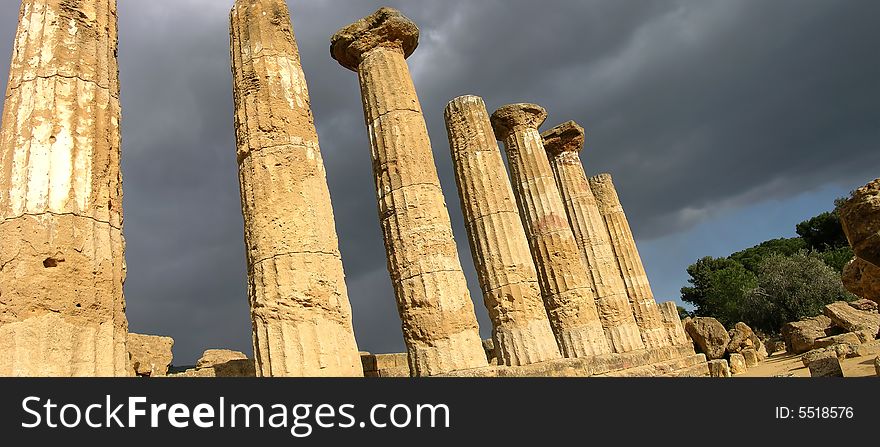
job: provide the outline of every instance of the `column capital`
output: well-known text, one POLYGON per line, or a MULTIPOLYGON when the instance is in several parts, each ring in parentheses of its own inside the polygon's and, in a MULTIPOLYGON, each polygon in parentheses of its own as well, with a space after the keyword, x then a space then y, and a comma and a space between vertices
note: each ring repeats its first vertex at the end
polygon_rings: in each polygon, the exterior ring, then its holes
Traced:
POLYGON ((518 127, 523 127, 537 129, 542 125, 547 118, 548 114, 544 108, 536 104, 526 103, 504 105, 493 113, 491 120, 496 137, 500 140, 504 140, 518 127))
POLYGON ((344 67, 356 72, 364 55, 374 49, 380 47, 399 49, 405 57, 409 57, 418 46, 420 32, 418 26, 411 20, 395 9, 384 6, 372 14, 337 31, 331 39, 331 56, 344 67))
POLYGON ((583 150, 585 142, 585 133, 584 128, 573 121, 568 121, 542 134, 545 148, 549 155, 554 157, 567 152, 578 153, 583 150))

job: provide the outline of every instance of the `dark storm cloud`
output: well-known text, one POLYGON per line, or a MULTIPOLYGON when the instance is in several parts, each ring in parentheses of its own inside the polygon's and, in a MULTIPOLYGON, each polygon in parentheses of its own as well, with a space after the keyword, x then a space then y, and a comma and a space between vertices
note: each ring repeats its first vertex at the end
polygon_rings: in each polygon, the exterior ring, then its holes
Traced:
MULTIPOLYGON (((878 31, 878 1, 758 0, 623 1, 411 0, 386 3, 413 18, 422 28, 421 44, 410 62, 425 113, 463 261, 485 336, 489 331, 464 233, 442 116, 447 101, 461 94, 480 94, 492 109, 510 102, 535 101, 551 111, 547 127, 573 118, 590 132, 584 160, 589 172, 612 171, 638 237, 642 240, 684 231, 715 213, 772 198, 784 198, 829 184, 848 184, 875 176, 880 160, 880 139, 878 31)), ((133 330, 174 336, 177 363, 192 362, 205 348, 224 347, 250 351, 243 240, 234 150, 227 22, 231 0, 119 0, 122 91, 129 317, 133 330)), ((403 349, 376 213, 368 147, 356 77, 328 57, 329 35, 383 5, 379 1, 289 1, 328 172, 360 348, 379 352, 403 349)), ((9 54, 19 5, 10 1, 0 5, 0 47, 9 54)))

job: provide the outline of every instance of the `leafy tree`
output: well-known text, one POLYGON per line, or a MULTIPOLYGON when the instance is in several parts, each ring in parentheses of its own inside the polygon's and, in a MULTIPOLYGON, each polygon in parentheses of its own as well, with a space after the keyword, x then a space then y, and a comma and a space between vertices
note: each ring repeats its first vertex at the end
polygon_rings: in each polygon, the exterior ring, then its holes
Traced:
POLYGON ((751 290, 746 298, 741 301, 745 306, 743 321, 756 328, 776 332, 786 323, 821 314, 825 305, 842 300, 851 301, 855 297, 845 290, 839 273, 825 263, 820 255, 804 251, 791 256, 772 254, 760 264, 757 276, 757 287, 751 290))
POLYGON ((690 312, 685 308, 681 306, 677 306, 677 308, 678 314, 680 319, 684 320, 684 319, 692 316, 690 312))
POLYGON ((850 246, 844 246, 836 249, 818 253, 819 255, 825 263, 839 273, 842 273, 846 264, 854 258, 855 255, 850 246))
POLYGON ((695 306, 694 314, 698 316, 713 316, 727 326, 742 320, 743 312, 743 302, 748 295, 757 285, 756 275, 746 269, 737 261, 727 258, 714 258, 708 257, 700 260, 695 264, 689 267, 688 271, 692 277, 689 281, 693 286, 682 288, 682 299, 695 306))
POLYGON ((848 246, 848 242, 842 227, 837 211, 823 213, 815 217, 801 223, 796 226, 797 233, 805 242, 810 250, 821 251, 827 251, 839 249, 848 246))
POLYGON ((732 254, 729 258, 742 264, 748 270, 756 273, 762 261, 772 254, 778 254, 787 256, 795 254, 807 248, 806 242, 801 238, 782 238, 764 242, 757 246, 732 254))

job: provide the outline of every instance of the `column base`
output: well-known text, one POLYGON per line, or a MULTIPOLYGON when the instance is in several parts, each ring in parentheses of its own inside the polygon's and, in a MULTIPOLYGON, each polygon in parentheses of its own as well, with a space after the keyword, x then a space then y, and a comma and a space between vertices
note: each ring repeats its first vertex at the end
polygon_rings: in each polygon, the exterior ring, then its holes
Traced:
POLYGON ((635 323, 632 323, 605 329, 606 336, 610 345, 615 353, 625 353, 645 349, 639 328, 635 323))
POLYGON ((611 349, 606 340, 605 333, 600 321, 597 320, 585 326, 564 329, 557 332, 557 338, 562 354, 567 358, 577 358, 611 353, 611 349))
POLYGON ((486 367, 488 363, 479 333, 475 330, 461 332, 452 335, 445 339, 431 340, 429 345, 423 342, 416 346, 410 346, 408 359, 412 376, 416 377, 433 376, 463 370, 486 367))
POLYGON ((548 361, 558 359, 562 357, 550 326, 547 319, 527 322, 524 326, 512 327, 503 327, 495 330, 493 337, 500 362, 507 366, 519 366, 548 361))

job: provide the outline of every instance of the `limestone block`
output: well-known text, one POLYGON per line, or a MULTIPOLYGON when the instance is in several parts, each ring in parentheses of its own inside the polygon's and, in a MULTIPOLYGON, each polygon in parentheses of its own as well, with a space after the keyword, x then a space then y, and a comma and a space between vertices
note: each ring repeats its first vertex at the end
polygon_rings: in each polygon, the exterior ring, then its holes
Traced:
MULTIPOLYGON (((535 104, 513 104, 502 107, 492 114, 491 120, 496 138, 504 142, 511 174, 511 180, 536 267, 545 306, 558 343, 564 356, 574 358, 612 352, 597 306, 597 295, 586 263, 576 241, 538 128, 546 119, 547 111, 535 104)), ((616 331, 610 331, 613 338, 616 331)))
POLYGON ((728 333, 730 337, 730 342, 727 348, 727 352, 732 353, 737 353, 750 348, 757 349, 755 342, 756 341, 760 342, 755 335, 752 329, 747 325, 745 323, 739 322, 728 333))
POLYGON ((828 352, 810 360, 808 367, 812 378, 813 377, 844 377, 843 371, 838 356, 833 352, 828 352))
POLYGON ((338 31, 331 39, 331 55, 344 67, 357 72, 371 146, 379 215, 385 241, 389 271, 394 287, 412 374, 416 376, 430 376, 487 366, 472 302, 461 265, 435 163, 426 124, 406 60, 418 44, 419 30, 415 23, 393 8, 382 8, 374 13, 338 31))
POLYGON ((873 313, 878 313, 878 303, 874 301, 866 299, 860 299, 855 301, 847 303, 852 307, 857 310, 873 313))
POLYGON ((324 165, 311 109, 308 89, 286 2, 279 0, 237 0, 230 14, 231 54, 233 69, 235 120, 242 208, 244 220, 255 361, 260 376, 281 377, 363 376, 353 329, 351 312, 324 165))
POLYGON ((159 377, 167 375, 169 366, 171 365, 173 358, 172 349, 175 341, 169 337, 154 336, 129 333, 127 341, 127 345, 129 350, 131 365, 136 375, 147 377, 159 377))
POLYGON ((127 376, 130 369, 126 340, 128 332, 123 291, 125 273, 120 160, 121 155, 119 86, 118 81, 116 0, 65 2, 42 0, 22 0, 0 129, 0 318, 0 376, 127 376))
POLYGON ((738 375, 747 372, 748 368, 746 361, 743 355, 738 353, 730 354, 729 362, 731 373, 734 375, 738 375))
POLYGON ((852 197, 838 208, 838 213, 844 230, 856 256, 880 268, 880 179, 876 179, 853 193, 852 197))
POLYGON ((759 361, 759 358, 756 350, 752 348, 741 350, 741 354, 745 360, 747 368, 752 368, 758 365, 759 361))
POLYGON ((839 335, 817 339, 814 344, 814 348, 817 349, 825 348, 839 344, 848 344, 855 347, 863 343, 859 336, 853 332, 839 335))
POLYGON ((825 306, 823 314, 832 320, 832 324, 849 332, 866 331, 876 334, 880 331, 880 314, 874 312, 862 311, 854 308, 845 302, 837 302, 825 306))
POLYGON ((877 376, 880 377, 880 357, 877 357, 874 362, 874 364, 877 376))
POLYGON ((623 279, 636 321, 640 328, 644 344, 649 349, 666 346, 670 343, 657 305, 627 217, 610 174, 601 174, 589 179, 590 185, 610 238, 613 250, 618 262, 619 272, 623 279))
POLYGON ((827 337, 830 332, 832 327, 832 323, 831 319, 823 315, 819 316, 785 324, 781 330, 787 351, 792 354, 799 354, 812 350, 816 339, 827 337))
POLYGON ((561 357, 542 299, 536 270, 508 176, 492 128, 489 115, 482 99, 475 96, 463 96, 452 100, 444 110, 453 164, 471 249, 486 307, 493 324, 493 347, 502 365, 517 366, 557 359, 561 357))
POLYGON ((722 324, 713 318, 701 317, 691 319, 685 329, 694 341, 696 346, 700 352, 706 354, 707 358, 711 360, 722 359, 725 355, 730 339, 729 335, 722 324))
POLYGON ((670 301, 659 304, 662 319, 672 344, 675 346, 693 344, 692 340, 687 334, 684 328, 684 325, 680 317, 677 304, 674 302, 670 301))
MULTIPOLYGON (((591 279, 591 284, 595 292, 598 311, 610 345, 614 352, 627 352, 646 348, 628 299, 625 285, 619 271, 618 265, 604 221, 596 202, 579 155, 584 147, 585 137, 584 128, 571 120, 542 134, 544 144, 565 208, 574 237, 586 263, 591 279)), ((667 331, 675 331, 676 314, 674 321, 670 320, 667 331)), ((671 338, 679 334, 670 332, 667 336, 671 338)))
POLYGON ((204 352, 202 356, 198 361, 196 365, 197 368, 208 368, 227 363, 236 360, 246 360, 247 356, 241 352, 221 349, 212 349, 204 352))
POLYGON ((856 258, 845 266, 842 278, 843 283, 850 292, 858 296, 872 301, 876 303, 880 303, 880 267, 859 258, 856 258))
POLYGON ((730 367, 727 360, 721 359, 716 360, 712 360, 708 361, 708 365, 710 374, 710 377, 717 378, 728 378, 732 376, 730 367))

